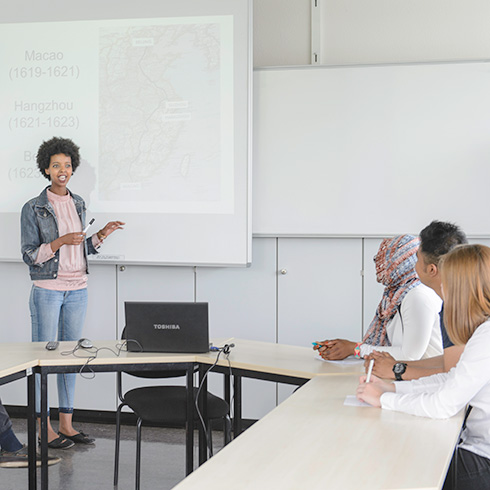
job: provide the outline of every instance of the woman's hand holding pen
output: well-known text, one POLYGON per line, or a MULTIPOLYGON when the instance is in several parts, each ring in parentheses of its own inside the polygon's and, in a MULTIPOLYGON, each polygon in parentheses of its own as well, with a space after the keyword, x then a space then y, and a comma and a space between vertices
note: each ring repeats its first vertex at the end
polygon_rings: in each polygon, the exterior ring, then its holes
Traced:
POLYGON ((54 253, 60 249, 64 245, 72 245, 77 246, 83 243, 85 239, 85 233, 81 232, 72 232, 74 233, 69 233, 62 236, 51 242, 50 245, 53 252, 54 253))
POLYGON ((323 359, 332 360, 341 360, 351 355, 354 355, 354 350, 356 346, 356 343, 343 339, 336 339, 332 340, 326 340, 322 342, 316 342, 317 346, 314 346, 314 349, 318 350, 320 355, 323 359))
POLYGON ((380 398, 383 393, 388 392, 395 392, 395 385, 391 383, 384 382, 379 378, 375 376, 371 376, 370 382, 366 382, 367 375, 360 378, 360 383, 356 391, 356 395, 358 399, 376 407, 381 407, 380 398))
POLYGON ((321 341, 313 342, 313 349, 318 351, 319 355, 323 357, 324 352, 327 350, 329 342, 326 339, 325 341, 321 341))
POLYGON ((61 240, 63 245, 79 245, 83 243, 85 239, 85 233, 81 232, 72 232, 74 233, 69 233, 64 235, 60 237, 61 240))

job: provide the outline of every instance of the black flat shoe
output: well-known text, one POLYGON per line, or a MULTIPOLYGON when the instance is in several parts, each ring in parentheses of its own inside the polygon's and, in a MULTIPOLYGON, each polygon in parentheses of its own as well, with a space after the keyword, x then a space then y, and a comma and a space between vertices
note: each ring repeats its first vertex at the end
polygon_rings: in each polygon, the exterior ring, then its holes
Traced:
POLYGON ((89 445, 94 445, 95 441, 95 439, 90 437, 81 431, 79 433, 71 436, 59 432, 60 436, 64 438, 73 442, 73 443, 89 445))
MULTIPOLYGON (((48 442, 48 448, 53 449, 66 449, 70 448, 74 446, 74 442, 64 436, 60 436, 50 442, 48 442)), ((41 444, 41 442, 39 438, 37 443, 41 444)))

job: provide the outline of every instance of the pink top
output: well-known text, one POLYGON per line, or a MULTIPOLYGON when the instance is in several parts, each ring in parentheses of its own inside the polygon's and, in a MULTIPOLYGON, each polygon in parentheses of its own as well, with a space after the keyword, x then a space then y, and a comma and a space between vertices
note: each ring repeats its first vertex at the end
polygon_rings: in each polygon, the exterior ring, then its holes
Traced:
MULTIPOLYGON (((62 245, 59 251, 59 265, 57 279, 39 280, 33 282, 34 285, 45 289, 61 291, 68 291, 82 289, 87 287, 86 261, 84 255, 83 243, 77 246, 73 245, 62 245)), ((82 225, 72 198, 68 192, 65 196, 60 196, 52 192, 48 188, 47 193, 48 199, 54 210, 57 219, 59 235, 60 237, 68 233, 78 232, 82 232, 82 225)), ((40 264, 52 259, 55 255, 52 250, 50 243, 44 243, 40 245, 35 263, 40 264)), ((94 247, 98 247, 102 243, 94 233, 92 240, 94 247)))

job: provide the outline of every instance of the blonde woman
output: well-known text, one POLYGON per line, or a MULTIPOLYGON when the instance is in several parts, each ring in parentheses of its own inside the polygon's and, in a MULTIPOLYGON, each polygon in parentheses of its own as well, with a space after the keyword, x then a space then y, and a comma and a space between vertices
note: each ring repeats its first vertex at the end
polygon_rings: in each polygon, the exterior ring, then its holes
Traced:
MULTIPOLYGON (((465 345, 459 363, 447 373, 442 373, 412 381, 386 383, 375 377, 367 385, 363 376, 357 391, 358 398, 374 406, 432 418, 447 418, 453 416, 469 404, 472 408, 467 420, 457 454, 457 474, 457 490, 474 490, 490 488, 490 357, 487 352, 490 341, 490 248, 482 245, 463 245, 455 248, 443 258, 441 271, 444 302, 444 319, 449 337, 455 345, 465 345)), ((443 490, 453 489, 448 478, 443 490)))

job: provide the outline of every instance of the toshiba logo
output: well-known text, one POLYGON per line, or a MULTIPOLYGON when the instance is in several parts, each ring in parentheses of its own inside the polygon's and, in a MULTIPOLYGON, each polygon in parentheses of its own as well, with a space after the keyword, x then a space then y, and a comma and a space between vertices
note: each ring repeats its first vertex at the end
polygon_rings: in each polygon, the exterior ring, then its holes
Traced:
POLYGON ((180 325, 176 324, 154 324, 154 329, 158 329, 158 330, 162 329, 167 330, 180 330, 180 325))

